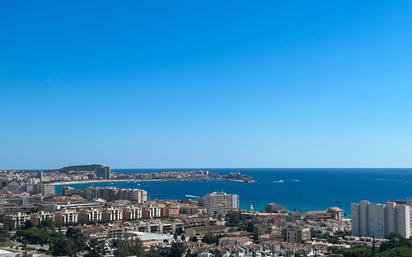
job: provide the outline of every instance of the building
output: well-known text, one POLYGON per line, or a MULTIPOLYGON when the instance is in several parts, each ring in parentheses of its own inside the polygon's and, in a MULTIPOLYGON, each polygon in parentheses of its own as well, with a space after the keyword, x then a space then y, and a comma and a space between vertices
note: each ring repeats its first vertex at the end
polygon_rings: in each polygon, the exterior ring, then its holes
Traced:
POLYGON ((96 177, 101 178, 109 179, 111 176, 111 171, 110 167, 102 166, 100 166, 96 168, 95 173, 96 177))
MULTIPOLYGON (((91 200, 100 198, 108 201, 123 200, 127 200, 132 201, 136 203, 145 203, 148 199, 148 194, 146 190, 140 189, 122 189, 114 187, 89 187, 85 189, 83 194, 86 199, 91 200)), ((77 194, 81 194, 79 191, 77 194)))
MULTIPOLYGON (((99 198, 100 198, 99 192, 99 188, 97 187, 88 187, 82 190, 84 190, 84 195, 85 199, 89 200, 90 201, 95 200, 99 198)), ((66 192, 65 190, 64 192, 66 192)))
POLYGON ((274 203, 270 203, 266 205, 265 210, 266 212, 271 213, 287 213, 289 212, 286 208, 279 204, 274 203))
POLYGON ((142 203, 147 201, 148 200, 147 191, 140 189, 120 189, 118 193, 119 195, 119 197, 118 198, 122 200, 128 200, 133 201, 138 203, 142 203))
POLYGON ((78 189, 68 186, 64 186, 62 189, 62 195, 66 196, 70 196, 77 195, 82 197, 83 198, 87 197, 85 196, 85 192, 87 192, 83 189, 78 189))
POLYGON ((252 240, 246 237, 223 237, 219 239, 219 246, 222 247, 227 248, 242 247, 246 247, 252 244, 252 240))
POLYGON ((122 220, 123 218, 123 211, 121 208, 112 206, 103 210, 102 215, 102 220, 105 221, 110 221, 108 222, 122 220))
POLYGON ((178 217, 180 213, 180 208, 177 206, 168 205, 161 209, 162 213, 161 217, 178 217))
POLYGON ((211 192, 203 197, 202 200, 203 204, 206 208, 208 212, 209 215, 216 216, 225 216, 229 211, 234 210, 238 210, 239 208, 239 195, 235 194, 229 194, 222 192, 211 192))
POLYGON ((31 215, 31 221, 34 226, 41 224, 41 222, 46 220, 50 220, 54 221, 54 213, 53 213, 49 211, 41 211, 37 213, 31 215))
POLYGON ((44 180, 44 172, 42 171, 38 171, 38 175, 40 182, 43 182, 44 180))
POLYGON ((404 201, 390 201, 385 204, 377 204, 366 201, 362 201, 358 203, 353 203, 351 207, 352 217, 352 235, 356 236, 365 237, 387 238, 392 233, 398 233, 406 238, 410 238, 412 229, 410 220, 412 217, 411 210, 412 212, 411 206, 404 201))
POLYGON ((123 209, 123 220, 135 220, 142 219, 143 215, 143 211, 142 206, 136 205, 130 205, 132 206, 127 206, 127 207, 123 209))
POLYGON ((330 209, 329 207, 327 211, 332 215, 333 219, 337 220, 342 221, 345 215, 344 211, 342 211, 344 210, 338 207, 331 207, 330 209))
POLYGON ((55 195, 55 185, 51 184, 41 184, 41 192, 43 196, 48 196, 55 195))
POLYGON ((306 242, 311 240, 311 236, 310 231, 308 228, 304 228, 299 226, 288 225, 290 226, 288 226, 282 230, 283 239, 288 242, 297 243, 301 243, 306 242))
POLYGON ((26 222, 30 220, 31 220, 31 214, 24 212, 17 212, 15 213, 9 214, 5 216, 5 221, 4 221, 8 228, 12 229, 16 229, 22 227, 24 227, 26 222))
POLYGON ((304 218, 307 220, 321 221, 333 219, 333 218, 332 214, 325 210, 323 211, 308 211, 304 213, 304 218))
POLYGON ((143 208, 142 212, 143 218, 151 218, 149 219, 156 218, 160 218, 162 214, 162 206, 156 203, 148 203, 144 205, 143 208))
POLYGON ((76 224, 78 221, 78 211, 74 209, 66 209, 60 211, 55 214, 55 220, 56 224, 61 224, 59 225, 68 224, 76 224))
POLYGON ((87 209, 79 211, 79 221, 86 222, 97 222, 102 220, 102 209, 98 208, 89 208, 91 209, 87 209))

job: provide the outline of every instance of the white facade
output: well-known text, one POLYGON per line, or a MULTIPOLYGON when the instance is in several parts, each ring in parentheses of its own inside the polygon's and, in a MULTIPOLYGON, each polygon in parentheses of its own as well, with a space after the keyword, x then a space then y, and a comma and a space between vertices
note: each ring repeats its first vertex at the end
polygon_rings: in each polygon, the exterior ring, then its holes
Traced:
POLYGON ((61 211, 57 214, 60 215, 62 218, 62 223, 65 224, 70 224, 68 223, 74 224, 78 222, 78 214, 77 210, 70 210, 66 209, 61 211))
POLYGON ((147 202, 148 198, 147 191, 140 189, 121 189, 119 193, 120 195, 120 199, 123 199, 137 202, 138 203, 142 203, 147 202))
POLYGON ((384 212, 385 206, 381 204, 370 204, 368 210, 368 230, 369 235, 379 238, 384 238, 385 236, 385 225, 384 212))
POLYGON ((146 204, 144 208, 146 209, 146 218, 157 218, 161 217, 161 208, 158 204, 154 204, 150 203, 151 204, 146 204))
POLYGON ((396 203, 392 202, 388 202, 385 206, 385 237, 386 237, 392 232, 393 232, 397 230, 396 217, 396 203))
POLYGON ((365 201, 361 201, 359 204, 359 216, 360 220, 359 225, 359 231, 361 236, 366 236, 369 234, 368 231, 369 225, 368 227, 368 222, 369 210, 368 205, 369 207, 369 202, 365 201))
POLYGON ((356 236, 367 237, 386 238, 392 233, 398 233, 404 237, 407 238, 411 237, 411 218, 412 220, 411 208, 408 204, 404 203, 389 202, 385 204, 377 204, 366 201, 362 201, 359 203, 353 203, 351 207, 352 213, 352 235, 356 236))
POLYGON ((102 213, 102 219, 106 221, 115 221, 122 220, 123 218, 123 211, 121 208, 115 207, 110 207, 105 209, 104 209, 102 213))
POLYGON ((397 231, 395 231, 404 237, 404 238, 408 238, 411 236, 410 233, 411 229, 410 228, 410 206, 406 205, 398 205, 399 207, 397 210, 397 220, 396 218, 397 226, 397 231))
POLYGON ((141 206, 137 206, 133 205, 125 209, 124 212, 125 213, 127 214, 125 218, 127 220, 135 220, 142 219, 143 215, 143 211, 141 206))
POLYGON ((31 219, 31 215, 23 212, 18 212, 16 213, 7 215, 6 218, 6 222, 10 228, 15 229, 20 227, 24 227, 26 222, 27 221, 31 219))
POLYGON ((235 194, 227 194, 223 192, 213 192, 208 194, 203 197, 203 203, 204 205, 207 209, 209 215, 220 215, 225 216, 229 211, 234 210, 238 210, 239 208, 239 195, 235 194))
POLYGON ((51 184, 41 184, 41 192, 43 196, 46 196, 55 195, 55 185, 51 184))
POLYGON ((96 222, 101 221, 102 219, 102 210, 98 208, 90 208, 92 209, 83 210, 82 213, 85 217, 84 217, 87 221, 96 222))

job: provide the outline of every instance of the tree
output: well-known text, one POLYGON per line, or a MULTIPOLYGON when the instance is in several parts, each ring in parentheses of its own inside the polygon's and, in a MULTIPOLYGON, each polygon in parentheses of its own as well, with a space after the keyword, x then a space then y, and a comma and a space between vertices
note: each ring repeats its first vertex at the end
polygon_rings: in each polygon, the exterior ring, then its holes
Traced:
POLYGON ((372 257, 376 257, 377 255, 377 249, 376 244, 375 237, 373 237, 372 247, 372 251, 371 255, 372 257))
POLYGON ((240 225, 242 221, 241 212, 237 211, 232 211, 228 213, 227 213, 225 217, 226 223, 227 221, 228 226, 236 226, 240 225))
POLYGON ((72 240, 77 240, 81 238, 82 238, 80 229, 78 228, 73 227, 69 227, 66 232, 66 236, 69 238, 74 239, 72 240))
POLYGON ((331 244, 338 244, 339 242, 339 241, 338 237, 334 236, 332 236, 328 235, 327 238, 327 242, 331 244))
POLYGON ((28 229, 33 227, 33 224, 31 220, 27 220, 26 222, 25 220, 24 227, 26 229, 28 229))
POLYGON ((219 242, 219 237, 218 235, 210 234, 205 234, 202 238, 202 242, 206 243, 207 244, 213 244, 217 245, 219 242))
POLYGON ((69 227, 66 232, 66 237, 74 242, 79 251, 84 250, 86 247, 86 245, 83 239, 83 237, 79 228, 71 227, 69 227))
POLYGON ((356 247, 348 249, 347 249, 343 251, 343 256, 346 257, 372 257, 372 249, 369 247, 356 247))
POLYGON ((9 231, 6 227, 2 226, 1 228, 0 226, 0 242, 4 242, 8 240, 9 238, 9 231))
POLYGON ((46 219, 42 221, 41 222, 39 225, 39 228, 49 229, 50 230, 54 230, 55 228, 55 226, 53 220, 49 219, 46 219))
POLYGON ((397 233, 391 233, 388 237, 389 241, 387 242, 382 243, 380 247, 380 251, 384 251, 389 250, 393 248, 402 247, 412 247, 412 243, 411 241, 406 239, 399 234, 397 233))
POLYGON ((88 253, 83 256, 86 257, 102 257, 106 252, 105 248, 104 241, 100 241, 96 239, 91 239, 88 244, 87 249, 88 253))
POLYGON ((31 244, 42 244, 47 243, 55 239, 62 238, 63 235, 59 232, 52 231, 36 228, 38 227, 34 227, 26 229, 16 231, 16 236, 20 241, 27 242, 31 244))
POLYGON ((39 206, 34 206, 36 207, 32 207, 30 210, 30 213, 37 213, 41 211, 43 209, 39 206))
POLYGON ((198 242, 198 238, 195 236, 191 237, 190 237, 189 241, 192 242, 198 242))
POLYGON ((186 252, 185 257, 198 257, 199 253, 198 252, 194 252, 192 253, 189 248, 186 252))
POLYGON ((182 227, 180 226, 178 226, 175 231, 176 234, 178 235, 182 235, 184 232, 182 227))
POLYGON ((244 229, 248 232, 253 233, 254 227, 254 223, 252 222, 248 222, 246 225, 246 229, 244 229))
POLYGON ((209 251, 213 254, 214 254, 215 257, 223 257, 223 253, 218 249, 213 250, 209 251))
POLYGON ((239 228, 235 227, 229 227, 228 230, 229 233, 232 233, 238 231, 239 228))
POLYGON ((412 248, 404 247, 397 247, 399 248, 395 248, 391 249, 379 254, 378 256, 381 257, 412 257, 412 248))
POLYGON ((137 256, 139 257, 144 256, 144 252, 143 245, 140 239, 137 238, 133 240, 119 240, 116 242, 116 246, 115 257, 121 257, 132 256, 137 256))
POLYGON ((342 254, 343 250, 341 248, 334 246, 330 246, 329 248, 328 246, 328 251, 329 251, 333 254, 340 254, 338 255, 342 254))
POLYGON ((78 251, 76 246, 71 240, 64 238, 59 238, 61 239, 54 240, 50 246, 50 252, 51 252, 53 256, 75 256, 78 251))
POLYGON ((169 257, 182 257, 185 252, 186 252, 186 247, 183 243, 177 242, 173 242, 171 246, 171 251, 169 255, 169 257))
POLYGON ((159 252, 154 249, 150 249, 145 255, 145 257, 161 257, 163 256, 159 254, 159 252))

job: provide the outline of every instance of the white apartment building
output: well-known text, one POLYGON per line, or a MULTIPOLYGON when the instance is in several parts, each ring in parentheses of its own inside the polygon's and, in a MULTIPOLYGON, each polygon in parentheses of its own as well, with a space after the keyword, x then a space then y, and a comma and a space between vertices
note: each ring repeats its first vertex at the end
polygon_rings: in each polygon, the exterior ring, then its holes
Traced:
POLYGON ((103 213, 102 209, 98 208, 91 208, 89 209, 81 210, 79 213, 79 220, 89 222, 97 222, 102 220, 102 213, 103 213))
POLYGON ((136 205, 131 205, 124 209, 123 210, 123 219, 126 220, 135 220, 142 219, 143 215, 143 211, 142 206, 136 205))
POLYGON ((115 207, 111 206, 103 210, 102 215, 102 219, 105 221, 115 221, 122 220, 123 218, 123 211, 121 208, 117 207, 115 207))
POLYGON ((57 224, 73 224, 78 223, 78 214, 77 210, 71 209, 66 209, 59 211, 55 216, 55 220, 57 224))
POLYGON ((143 217, 146 218, 157 218, 161 217, 161 212, 162 206, 156 203, 146 203, 143 207, 143 217))
POLYGON ((211 192, 203 197, 202 200, 203 200, 203 204, 207 209, 209 215, 218 215, 225 216, 229 211, 234 210, 238 210, 239 208, 239 195, 235 194, 229 194, 222 192, 211 192))
POLYGON ((140 189, 124 189, 122 193, 121 193, 123 197, 120 199, 126 199, 131 201, 135 201, 138 203, 142 203, 147 202, 148 198, 148 196, 147 191, 140 189))
POLYGON ((5 216, 5 222, 8 226, 10 228, 15 229, 20 227, 24 227, 27 221, 31 221, 35 227, 43 221, 48 219, 53 220, 54 220, 55 214, 51 212, 45 211, 39 211, 41 212, 34 213, 16 212, 18 213, 9 214, 5 216))
POLYGON ((26 221, 31 220, 31 215, 27 213, 23 212, 16 212, 18 213, 8 214, 5 218, 5 222, 8 226, 8 227, 12 229, 16 229, 20 227, 24 227, 26 222, 26 221))
POLYGON ((54 213, 47 211, 41 211, 37 213, 36 212, 33 216, 32 214, 32 222, 39 224, 43 221, 48 220, 54 220, 54 213))
POLYGON ((41 184, 41 192, 43 196, 46 196, 55 195, 55 185, 51 184, 41 184))
POLYGON ((412 209, 410 205, 409 205, 412 201, 403 202, 397 202, 391 201, 385 204, 377 204, 366 201, 362 201, 358 203, 353 203, 351 207, 352 217, 352 235, 356 236, 365 237, 387 238, 390 233, 398 233, 404 237, 407 238, 411 237, 412 227, 411 229, 412 209))

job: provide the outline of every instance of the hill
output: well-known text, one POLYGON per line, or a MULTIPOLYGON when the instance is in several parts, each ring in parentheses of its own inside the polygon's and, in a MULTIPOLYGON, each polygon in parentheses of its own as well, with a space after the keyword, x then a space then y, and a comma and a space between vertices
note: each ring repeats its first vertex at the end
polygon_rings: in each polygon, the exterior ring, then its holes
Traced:
POLYGON ((105 167, 105 166, 98 164, 90 164, 88 165, 79 165, 67 166, 59 169, 51 170, 46 171, 49 172, 59 172, 66 173, 70 171, 96 171, 97 169, 105 167))

